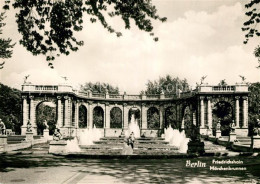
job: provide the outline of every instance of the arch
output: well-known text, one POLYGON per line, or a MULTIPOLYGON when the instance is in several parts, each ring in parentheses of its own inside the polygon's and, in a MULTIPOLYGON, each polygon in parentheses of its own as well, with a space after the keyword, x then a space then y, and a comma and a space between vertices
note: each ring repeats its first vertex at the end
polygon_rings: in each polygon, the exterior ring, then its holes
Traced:
POLYGON ((54 101, 50 100, 52 101, 39 101, 35 107, 36 120, 37 132, 38 135, 42 135, 43 134, 43 130, 46 128, 45 121, 49 127, 50 134, 52 135, 54 132, 56 126, 57 120, 57 105, 54 101))
POLYGON ((85 105, 81 105, 83 104, 79 105, 79 109, 78 116, 79 116, 78 118, 79 128, 87 128, 88 124, 87 123, 87 107, 86 109, 85 105))
POLYGON ((177 111, 176 106, 175 106, 171 105, 173 106, 168 106, 165 110, 165 127, 168 127, 170 124, 173 129, 177 129, 180 128, 177 121, 177 111))
POLYGON ((103 108, 99 106, 95 106, 95 108, 93 110, 93 127, 95 126, 97 128, 104 128, 104 112, 103 108))
POLYGON ((123 124, 122 115, 122 110, 118 107, 113 107, 110 111, 110 128, 122 128, 122 122, 123 124))
POLYGON ((141 127, 140 123, 141 119, 141 110, 139 108, 135 107, 131 107, 128 111, 128 123, 130 123, 132 116, 133 114, 134 116, 134 117, 137 121, 138 122, 138 126, 141 127))
POLYGON ((160 127, 160 116, 158 108, 157 108, 153 106, 151 107, 147 110, 147 123, 148 129, 159 129, 160 127))
POLYGON ((218 101, 218 102, 214 104, 212 111, 213 125, 212 130, 213 128, 213 132, 215 135, 217 123, 220 122, 221 126, 220 131, 221 129, 221 135, 224 136, 228 136, 230 132, 230 126, 232 122, 234 119, 234 111, 232 106, 233 105, 229 103, 231 102, 223 101, 218 101))

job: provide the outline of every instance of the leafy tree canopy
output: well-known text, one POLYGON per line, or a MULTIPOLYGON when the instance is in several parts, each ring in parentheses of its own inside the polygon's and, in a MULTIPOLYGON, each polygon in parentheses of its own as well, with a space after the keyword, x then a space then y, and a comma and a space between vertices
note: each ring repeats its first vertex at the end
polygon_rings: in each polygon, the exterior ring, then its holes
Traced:
POLYGON ((20 128, 22 125, 22 120, 21 101, 21 92, 18 90, 11 88, 0 83, 0 117, 5 124, 7 129, 11 129, 17 133, 18 134, 19 134, 21 130, 20 128))
MULTIPOLYGON (((256 25, 260 22, 260 18, 259 5, 260 1, 258 0, 251 0, 249 3, 245 4, 245 9, 246 7, 247 11, 245 14, 248 18, 248 20, 244 22, 242 29, 245 33, 245 39, 244 44, 247 44, 250 38, 254 37, 255 36, 260 36, 259 26, 256 25)), ((259 65, 258 68, 260 67, 260 45, 259 45, 255 48, 254 53, 255 57, 258 58, 259 65)))
MULTIPOLYGON (((15 44, 11 44, 12 40, 10 38, 6 39, 4 38, 0 38, 0 58, 2 59, 6 59, 11 58, 13 52, 12 49, 13 48, 15 44)), ((4 13, 0 13, 0 35, 2 35, 2 28, 7 24, 3 23, 4 17, 5 19, 4 13)), ((1 62, 0 67, 0 69, 2 69, 5 62, 1 62)))
POLYGON ((141 93, 144 93, 148 95, 153 94, 159 94, 163 91, 165 95, 174 95, 181 91, 185 92, 186 91, 190 90, 190 87, 187 81, 187 79, 180 79, 177 77, 175 78, 169 75, 164 76, 166 77, 160 77, 159 80, 151 81, 149 80, 147 84, 145 85, 147 86, 145 91, 144 92, 142 91, 141 93))
POLYGON ((249 102, 248 106, 249 118, 249 133, 251 136, 252 132, 254 126, 255 127, 257 123, 257 119, 260 119, 260 83, 258 82, 256 83, 254 83, 250 84, 249 89, 250 93, 249 94, 249 102))
MULTIPOLYGON (((122 35, 121 33, 116 31, 107 21, 107 15, 110 17, 120 17, 123 21, 126 29, 130 29, 130 23, 132 19, 139 29, 148 32, 153 36, 155 35, 152 32, 153 28, 151 20, 158 20, 162 22, 166 21, 166 17, 161 17, 157 14, 157 10, 155 6, 153 6, 151 0, 72 0, 11 0, 6 0, 3 9, 8 10, 12 7, 18 11, 16 14, 16 21, 18 25, 18 30, 22 37, 20 43, 30 52, 35 55, 41 54, 46 55, 47 61, 51 61, 61 54, 69 55, 71 51, 77 51, 79 46, 81 46, 85 43, 74 36, 74 33, 83 30, 83 15, 85 14, 92 23, 99 22, 101 23, 103 27, 111 33, 115 33, 118 37, 122 35)), ((52 68, 52 62, 48 63, 52 68)), ((155 37, 154 40, 156 41, 159 39, 155 37)))
POLYGON ((111 94, 119 94, 119 88, 117 87, 115 87, 107 83, 102 83, 98 82, 94 83, 90 82, 89 82, 85 83, 86 84, 80 86, 80 91, 84 92, 88 92, 89 90, 93 92, 91 93, 104 93, 102 94, 106 93, 106 90, 108 90, 108 93, 111 94))

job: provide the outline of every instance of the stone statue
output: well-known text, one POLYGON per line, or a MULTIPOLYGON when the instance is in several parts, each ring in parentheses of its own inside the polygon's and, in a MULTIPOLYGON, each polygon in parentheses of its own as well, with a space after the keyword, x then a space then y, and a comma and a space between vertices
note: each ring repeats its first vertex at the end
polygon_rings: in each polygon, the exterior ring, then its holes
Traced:
POLYGON ((6 133, 6 129, 5 125, 2 120, 1 118, 0 120, 0 135, 5 135, 6 133))
POLYGON ((26 131, 28 132, 32 132, 32 126, 30 122, 30 120, 28 120, 27 127, 26 131))
POLYGON ((45 129, 49 129, 49 127, 46 120, 44 120, 43 124, 45 125, 45 129))
POLYGON ((220 130, 220 126, 221 128, 220 120, 217 124, 217 126, 216 130, 220 130))
POLYGON ((62 134, 60 133, 60 129, 56 128, 53 135, 53 140, 58 141, 62 139, 62 134))
POLYGON ((231 132, 235 132, 235 126, 234 119, 231 124, 231 132))

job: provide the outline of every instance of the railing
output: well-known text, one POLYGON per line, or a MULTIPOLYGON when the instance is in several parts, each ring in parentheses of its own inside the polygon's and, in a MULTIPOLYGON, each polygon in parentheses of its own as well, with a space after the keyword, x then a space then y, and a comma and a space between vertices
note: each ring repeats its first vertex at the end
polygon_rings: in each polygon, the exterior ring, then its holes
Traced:
POLYGON ((160 95, 146 95, 146 98, 149 99, 160 99, 160 95))
POLYGON ((58 91, 58 86, 47 86, 43 85, 45 86, 41 85, 36 85, 35 87, 35 91, 58 91))
POLYGON ((110 94, 109 97, 109 98, 116 99, 123 99, 123 95, 110 94))
POLYGON ((212 89, 212 91, 222 91, 220 92, 227 91, 235 91, 235 86, 213 86, 212 89))
POLYGON ((142 100, 141 95, 124 95, 124 99, 133 100, 141 100, 141 98, 142 100))
POLYGON ((97 93, 92 93, 92 97, 97 98, 105 98, 107 96, 105 94, 97 93))

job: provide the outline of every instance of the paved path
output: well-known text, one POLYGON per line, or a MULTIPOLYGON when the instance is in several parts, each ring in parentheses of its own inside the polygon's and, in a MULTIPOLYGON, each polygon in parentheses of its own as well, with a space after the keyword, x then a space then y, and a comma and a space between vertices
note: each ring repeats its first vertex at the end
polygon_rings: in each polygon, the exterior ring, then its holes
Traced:
POLYGON ((134 160, 130 159, 120 159, 100 160, 60 157, 49 155, 1 155, 0 160, 0 183, 24 183, 28 184, 33 183, 93 183, 101 184, 104 183, 108 184, 119 183, 194 183, 237 183, 255 183, 260 182, 260 157, 207 157, 188 159, 162 159, 158 160, 152 159, 138 159, 134 160), (219 160, 238 160, 243 161, 243 164, 233 165, 229 165, 232 167, 245 167, 247 171, 213 171, 209 169, 212 165, 212 159, 219 160), (186 166, 187 161, 191 161, 191 163, 205 163, 207 167, 192 168, 186 166))

